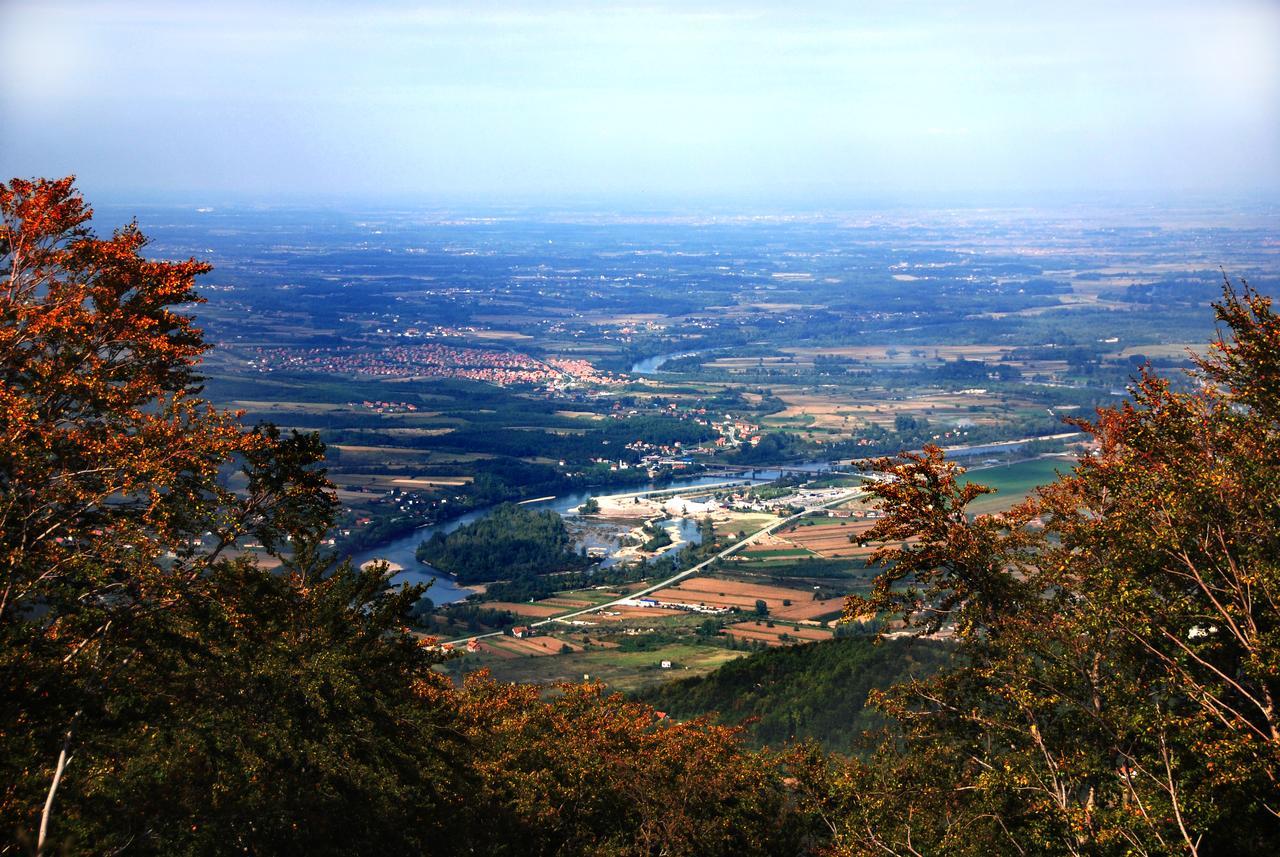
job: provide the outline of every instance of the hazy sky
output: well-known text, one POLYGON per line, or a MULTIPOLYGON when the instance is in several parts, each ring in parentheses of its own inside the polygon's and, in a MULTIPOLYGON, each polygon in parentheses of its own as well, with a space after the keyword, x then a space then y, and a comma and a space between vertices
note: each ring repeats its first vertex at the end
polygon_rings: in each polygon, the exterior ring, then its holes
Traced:
POLYGON ((268 200, 294 194, 555 201, 564 197, 850 199, 868 196, 1022 194, 1041 191, 1280 193, 1280 2, 1274 0, 983 2, 634 2, 260 2, 0 0, 0 175, 78 175, 87 194, 234 193, 268 200))

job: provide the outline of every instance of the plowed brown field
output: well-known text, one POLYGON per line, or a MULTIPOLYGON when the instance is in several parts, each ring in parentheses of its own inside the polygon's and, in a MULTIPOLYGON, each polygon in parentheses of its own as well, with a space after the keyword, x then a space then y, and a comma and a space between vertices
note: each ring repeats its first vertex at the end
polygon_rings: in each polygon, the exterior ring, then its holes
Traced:
POLYGON ((818 600, 794 603, 788 607, 781 607, 775 610, 771 610, 771 615, 775 618, 797 620, 809 620, 837 613, 843 610, 844 598, 831 598, 833 599, 818 600))
POLYGON ((713 578, 692 577, 674 586, 660 591, 652 596, 660 600, 685 602, 712 606, 735 607, 753 609, 757 600, 764 600, 771 611, 813 602, 812 591, 713 578), (792 601, 792 605, 783 605, 786 600, 792 601))
POLYGON ((740 639, 759 641, 771 646, 831 639, 833 635, 831 631, 810 627, 794 628, 780 625, 770 628, 763 624, 757 626, 753 620, 728 626, 724 631, 731 636, 740 639), (788 635, 792 640, 784 641, 779 639, 782 634, 788 635))
POLYGON ((509 653, 515 656, 539 656, 560 654, 562 646, 567 645, 575 652, 581 651, 582 647, 559 639, 545 636, 538 636, 527 638, 519 638, 502 636, 490 638, 480 641, 482 648, 489 648, 496 654, 509 653))

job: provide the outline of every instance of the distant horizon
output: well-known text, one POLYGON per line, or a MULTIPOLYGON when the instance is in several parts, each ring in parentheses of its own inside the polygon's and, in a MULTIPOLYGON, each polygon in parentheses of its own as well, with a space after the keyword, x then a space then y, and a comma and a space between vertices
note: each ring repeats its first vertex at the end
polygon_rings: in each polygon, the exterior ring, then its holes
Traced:
POLYGON ((943 193, 830 194, 822 196, 771 196, 755 194, 652 194, 608 195, 585 192, 554 195, 406 193, 386 194, 295 192, 256 193, 211 189, 191 189, 143 192, 87 186, 77 178, 77 187, 99 207, 140 206, 185 208, 204 207, 316 210, 385 209, 468 211, 563 211, 629 214, 653 212, 672 214, 777 214, 816 215, 885 210, 918 211, 972 210, 1056 210, 1072 208, 1192 208, 1198 210, 1222 205, 1280 209, 1280 190, 1213 192, 1070 190, 1017 191, 954 191, 943 193))

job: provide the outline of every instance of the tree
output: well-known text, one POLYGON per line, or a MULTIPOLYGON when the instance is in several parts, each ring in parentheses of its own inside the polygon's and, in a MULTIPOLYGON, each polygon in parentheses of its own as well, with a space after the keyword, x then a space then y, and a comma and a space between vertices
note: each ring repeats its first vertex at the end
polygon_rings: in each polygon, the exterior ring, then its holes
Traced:
POLYGON ((849 615, 884 610, 924 635, 947 629, 959 641, 966 665, 928 680, 910 682, 878 698, 902 729, 869 763, 854 763, 836 776, 841 787, 826 794, 844 818, 838 838, 847 853, 1227 854, 1275 852, 1280 846, 1280 735, 1274 703, 1280 684, 1280 325, 1268 299, 1245 286, 1239 293, 1228 282, 1216 315, 1228 328, 1197 361, 1190 393, 1144 371, 1128 403, 1080 423, 1099 443, 1070 473, 1006 515, 970 517, 964 508, 986 488, 961 483, 958 469, 935 448, 872 465, 894 477, 870 487, 887 513, 864 539, 899 544, 877 548, 874 558, 883 568, 868 599, 851 599, 849 615))
POLYGON ((797 854, 814 834, 809 817, 789 797, 778 756, 742 748, 740 729, 716 726, 702 719, 677 724, 663 719, 652 708, 605 692, 600 685, 562 685, 549 701, 536 686, 499 683, 480 673, 469 677, 459 697, 468 738, 474 747, 480 780, 463 809, 472 853, 496 854, 732 855, 797 854))
POLYGON ((571 538, 560 516, 551 510, 531 510, 524 506, 508 503, 499 506, 484 517, 446 534, 437 532, 417 549, 418 558, 455 575, 463 582, 488 581, 506 576, 536 574, 583 567, 590 564, 588 558, 574 550, 571 538))
POLYGON ((86 849, 165 853, 223 850, 272 851, 314 844, 323 851, 374 846, 411 853, 438 823, 429 807, 445 800, 443 751, 447 712, 437 704, 442 689, 429 668, 437 658, 404 632, 402 619, 417 591, 385 598, 380 572, 332 566, 317 547, 333 518, 334 496, 321 468, 323 447, 315 437, 241 426, 236 414, 216 410, 199 398, 198 359, 207 348, 197 327, 175 307, 198 301, 193 284, 207 264, 144 260, 145 237, 132 223, 101 240, 87 226, 91 214, 69 179, 0 184, 0 261, 7 273, 0 299, 0 814, 1 836, 39 853, 86 849), (234 550, 245 538, 257 539, 282 566, 273 574, 234 550), (367 809, 354 823, 337 810, 355 801, 367 809), (242 489, 228 487, 232 469, 238 469, 242 489))

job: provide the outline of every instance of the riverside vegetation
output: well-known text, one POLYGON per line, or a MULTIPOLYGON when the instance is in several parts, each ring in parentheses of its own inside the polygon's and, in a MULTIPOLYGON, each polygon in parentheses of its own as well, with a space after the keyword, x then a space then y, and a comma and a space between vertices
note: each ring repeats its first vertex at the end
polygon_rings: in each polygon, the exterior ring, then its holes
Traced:
POLYGON ((508 575, 534 575, 586 566, 589 562, 584 555, 574 551, 572 541, 560 516, 550 511, 532 511, 513 504, 503 504, 489 514, 448 534, 437 533, 418 548, 417 558, 453 575, 462 583, 484 582, 508 575))
POLYGON ((1127 402, 1082 425, 1100 444, 1066 476, 1004 516, 970 516, 966 508, 986 491, 934 448, 875 464, 893 477, 872 487, 885 515, 868 534, 882 570, 869 597, 850 601, 848 615, 894 617, 911 632, 950 639, 946 667, 869 696, 883 717, 857 756, 829 754, 815 745, 751 750, 739 729, 699 717, 678 723, 594 685, 570 685, 548 700, 534 686, 499 684, 479 674, 458 688, 434 670, 443 655, 408 632, 407 617, 421 590, 387 590, 381 570, 337 563, 320 549, 336 510, 316 436, 252 427, 202 401, 196 366, 207 345, 179 306, 192 303, 204 263, 147 261, 136 225, 99 239, 88 230, 89 211, 68 179, 0 185, 0 253, 7 271, 0 307, 0 828, 2 853, 701 854, 1264 854, 1280 849, 1280 726, 1274 704, 1280 681, 1280 322, 1264 295, 1226 285, 1216 312, 1223 329, 1183 392, 1145 373, 1127 402), (281 563, 272 571, 238 548, 250 538, 281 563))

